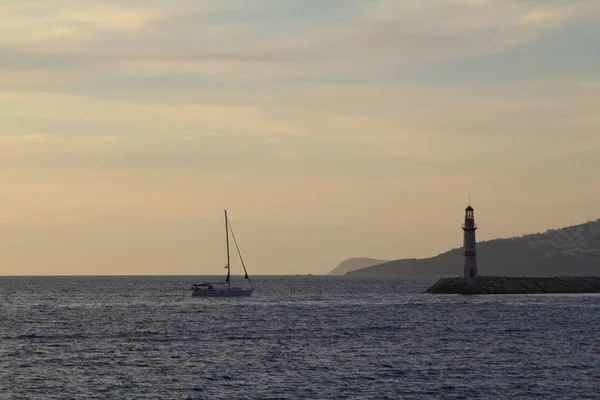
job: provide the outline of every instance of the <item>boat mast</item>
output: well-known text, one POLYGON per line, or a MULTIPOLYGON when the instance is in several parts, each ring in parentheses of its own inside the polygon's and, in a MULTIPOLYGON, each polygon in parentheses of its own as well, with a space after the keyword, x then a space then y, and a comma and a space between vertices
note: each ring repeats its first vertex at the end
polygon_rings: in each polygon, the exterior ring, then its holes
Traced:
POLYGON ((237 243, 237 242, 234 231, 230 223, 229 222, 229 227, 239 256, 245 273, 245 279, 248 280, 249 285, 252 290, 252 286, 248 275, 246 267, 242 257, 241 252, 237 243))
POLYGON ((228 228, 229 224, 228 223, 227 210, 224 210, 225 216, 226 236, 227 259, 227 271, 228 269, 227 276, 226 281, 227 281, 229 289, 231 288, 230 271, 230 259, 229 238, 229 232, 228 228))

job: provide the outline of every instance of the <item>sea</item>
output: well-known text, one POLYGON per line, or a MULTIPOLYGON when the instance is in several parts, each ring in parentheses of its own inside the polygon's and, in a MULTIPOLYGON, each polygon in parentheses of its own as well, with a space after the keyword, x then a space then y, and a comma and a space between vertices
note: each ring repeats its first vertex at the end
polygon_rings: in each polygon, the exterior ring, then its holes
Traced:
POLYGON ((593 399, 600 399, 600 295, 492 295, 474 296, 422 294, 436 279, 431 277, 374 279, 324 276, 263 276, 252 279, 255 291, 251 298, 191 298, 190 285, 202 278, 181 276, 105 277, 0 277, 0 399, 593 399))

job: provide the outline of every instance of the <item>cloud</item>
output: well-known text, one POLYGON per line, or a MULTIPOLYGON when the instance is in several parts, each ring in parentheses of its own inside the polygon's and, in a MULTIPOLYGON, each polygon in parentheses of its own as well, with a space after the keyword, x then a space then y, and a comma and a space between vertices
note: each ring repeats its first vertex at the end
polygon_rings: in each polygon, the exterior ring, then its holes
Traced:
POLYGON ((7 119, 29 119, 33 117, 46 119, 50 122, 98 124, 109 124, 111 129, 123 132, 129 129, 144 127, 148 136, 163 134, 170 136, 175 127, 184 128, 196 127, 206 130, 222 130, 279 134, 293 133, 289 127, 265 118, 258 107, 235 103, 225 104, 199 102, 173 105, 151 102, 129 102, 121 100, 106 100, 87 95, 60 93, 30 92, 0 92, 0 115, 7 119))
POLYGON ((0 141, 2 141, 6 144, 8 142, 15 142, 19 143, 26 142, 35 142, 53 140, 59 137, 59 135, 51 134, 32 134, 30 135, 6 136, 0 136, 0 141))
POLYGON ((166 16, 165 9, 157 7, 140 7, 97 1, 80 2, 63 0, 54 2, 38 3, 15 2, 14 4, 1 6, 0 21, 0 45, 9 46, 34 46, 41 51, 60 51, 61 47, 56 47, 59 43, 70 44, 101 39, 104 34, 115 33, 132 33, 144 31, 166 16))
POLYGON ((507 166, 508 154, 513 158, 512 167, 517 168, 525 162, 600 148, 596 132, 597 124, 596 110, 600 107, 600 96, 573 81, 570 87, 564 82, 540 82, 527 85, 479 85, 476 92, 466 93, 462 84, 425 88, 419 85, 323 85, 303 86, 281 92, 207 92, 201 97, 172 98, 173 104, 101 99, 89 96, 49 93, 5 93, 0 96, 0 112, 10 137, 0 151, 4 155, 3 166, 51 165, 57 168, 74 167, 92 169, 221 169, 229 171, 251 171, 272 174, 320 173, 339 177, 391 175, 398 176, 427 173, 435 174, 443 170, 466 171, 471 164, 486 171, 496 171, 507 166), (9 158, 11 154, 37 154, 35 159, 9 158), (40 119, 40 124, 34 124, 31 119, 40 119))
POLYGON ((600 90, 600 81, 583 81, 585 82, 581 82, 580 85, 583 89, 587 90, 592 91, 600 90))
POLYGON ((552 8, 540 8, 540 2, 491 1, 479 2, 451 1, 400 2, 388 0, 336 2, 329 8, 322 4, 306 10, 299 18, 299 10, 284 12, 293 5, 261 0, 250 4, 237 1, 227 1, 212 5, 198 2, 148 3, 143 7, 110 2, 94 3, 71 2, 45 6, 47 15, 36 14, 33 7, 8 6, 0 32, 0 46, 4 43, 4 56, 0 58, 0 67, 26 85, 35 74, 22 73, 23 69, 40 71, 51 80, 58 77, 60 83, 71 76, 75 80, 92 80, 111 75, 140 75, 191 74, 216 80, 238 82, 293 79, 329 79, 334 78, 361 79, 401 70, 408 66, 505 52, 542 36, 550 30, 582 17, 599 16, 600 10, 588 2, 576 1, 552 8), (267 27, 277 23, 277 36, 267 27), (279 19, 266 17, 271 9, 279 19), (91 40, 95 41, 93 48, 84 44, 91 40))
POLYGON ((567 13, 556 10, 543 9, 533 11, 526 14, 521 18, 521 22, 528 24, 552 25, 560 23, 566 20, 568 16, 567 13))

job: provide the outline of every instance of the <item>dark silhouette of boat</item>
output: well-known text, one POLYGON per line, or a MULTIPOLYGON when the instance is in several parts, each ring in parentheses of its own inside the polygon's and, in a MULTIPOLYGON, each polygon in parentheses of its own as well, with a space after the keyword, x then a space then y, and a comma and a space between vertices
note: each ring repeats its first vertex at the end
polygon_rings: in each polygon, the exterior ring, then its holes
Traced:
POLYGON ((193 297, 247 297, 252 295, 253 289, 240 251, 232 228, 227 215, 227 210, 224 211, 225 217, 226 243, 227 253, 227 264, 225 268, 227 269, 227 275, 224 282, 206 282, 193 284, 191 289, 193 297), (230 231, 244 270, 245 275, 245 279, 248 283, 249 287, 245 288, 239 287, 232 287, 231 282, 231 268, 230 257, 229 234, 230 231))

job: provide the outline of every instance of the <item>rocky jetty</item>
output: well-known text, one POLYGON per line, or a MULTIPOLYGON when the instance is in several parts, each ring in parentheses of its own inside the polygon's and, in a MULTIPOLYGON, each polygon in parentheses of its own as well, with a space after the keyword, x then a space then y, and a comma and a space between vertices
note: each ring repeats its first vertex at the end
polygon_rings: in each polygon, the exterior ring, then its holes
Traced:
POLYGON ((479 276, 474 282, 467 282, 463 277, 447 278, 439 279, 435 284, 427 289, 424 293, 447 294, 530 294, 553 293, 600 293, 600 277, 586 276, 531 277, 511 277, 489 276, 479 276))

